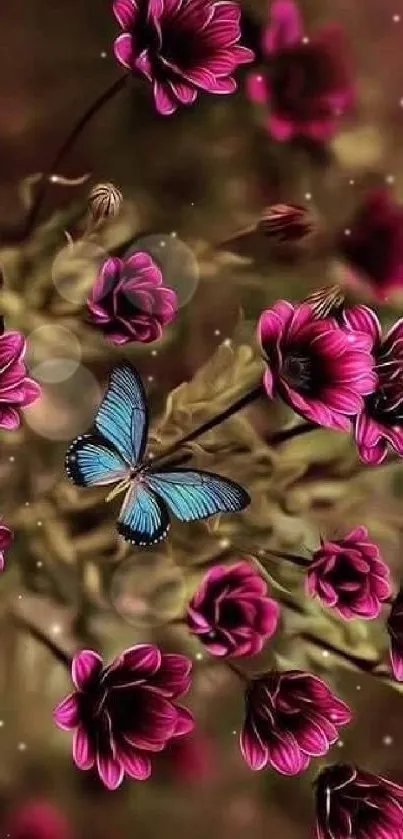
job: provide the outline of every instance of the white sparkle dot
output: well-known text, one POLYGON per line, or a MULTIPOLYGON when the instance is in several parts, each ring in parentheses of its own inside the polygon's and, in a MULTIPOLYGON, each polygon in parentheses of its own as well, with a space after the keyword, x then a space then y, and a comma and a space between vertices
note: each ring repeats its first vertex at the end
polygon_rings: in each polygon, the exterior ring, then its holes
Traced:
POLYGON ((351 234, 351 229, 347 228, 344 231, 345 236, 350 236, 351 234))
POLYGON ((220 547, 224 549, 229 547, 230 545, 230 540, 227 538, 222 538, 219 543, 220 547))
POLYGON ((148 456, 150 457, 148 458, 152 460, 155 456, 154 453, 151 452, 148 456))
POLYGON ((337 745, 340 749, 341 748, 344 746, 344 742, 343 740, 339 740, 337 743, 337 745))
POLYGON ((403 107, 403 97, 402 97, 399 102, 400 106, 403 107))
POLYGON ((390 184, 394 184, 395 182, 395 176, 391 175, 393 174, 388 174, 385 179, 386 183, 390 184))
POLYGON ((36 567, 39 568, 41 568, 43 566, 43 562, 39 560, 36 563, 36 567))
POLYGON ((191 206, 194 207, 195 206, 195 202, 191 202, 191 206))
POLYGON ((41 522, 43 521, 38 521, 37 524, 38 527, 41 527, 43 523, 41 522))
POLYGON ((218 329, 217 328, 214 332, 215 337, 216 336, 219 336, 221 333, 222 332, 218 329))
POLYGON ((323 650, 322 654, 325 658, 329 657, 329 651, 327 650, 323 650))
POLYGON ((161 241, 160 243, 160 247, 164 247, 166 246, 166 242, 165 241, 161 241))
POLYGON ((224 346, 229 347, 231 346, 231 341, 230 339, 226 339, 223 343, 224 343, 224 346))
POLYGON ((399 14, 395 14, 394 16, 393 14, 393 22, 397 23, 400 22, 401 18, 399 14))
POLYGON ((355 184, 355 180, 354 179, 350 179, 349 182, 350 185, 354 185, 355 184))
POLYGON ((196 653, 196 660, 201 661, 203 658, 203 654, 201 652, 197 652, 199 653, 196 653))
POLYGON ((30 502, 28 501, 26 502, 25 503, 26 508, 27 507, 30 506, 30 502))
POLYGON ((388 735, 385 735, 382 740, 383 745, 387 746, 391 746, 393 744, 393 740, 392 736, 388 735))
POLYGON ((304 36, 302 39, 302 43, 304 44, 308 44, 310 39, 309 38, 308 36, 304 36))
POLYGON ((356 688, 357 691, 360 691, 361 689, 361 685, 357 685, 356 688))
POLYGON ((21 600, 22 599, 22 595, 20 595, 22 594, 18 595, 18 599, 21 600))
POLYGON ((256 80, 258 83, 262 83, 263 81, 263 76, 260 74, 256 76, 256 80))
POLYGON ((153 350, 152 349, 151 354, 153 357, 157 356, 157 350, 153 350))
POLYGON ((0 727, 1 729, 4 725, 4 721, 2 720, 0 720, 0 727))
POLYGON ((235 731, 234 729, 232 732, 233 735, 236 735, 237 733, 236 729, 235 731))
POLYGON ((52 183, 56 183, 58 179, 56 175, 52 175, 50 176, 50 180, 52 183))
POLYGON ((147 381, 151 383, 154 381, 154 376, 150 375, 148 376, 147 377, 147 381))
POLYGON ((102 51, 100 54, 100 56, 102 59, 106 59, 107 57, 107 53, 106 51, 102 51))
POLYGON ((15 460, 15 456, 10 456, 9 459, 10 462, 14 462, 15 460))
POLYGON ((177 237, 177 233, 176 231, 172 231, 170 235, 171 235, 172 238, 176 238, 177 237))
POLYGON ((27 747, 25 742, 20 742, 17 747, 19 751, 23 752, 24 751, 25 751, 27 747))
POLYGON ((305 198, 308 202, 309 201, 312 199, 312 194, 310 192, 306 192, 308 193, 305 193, 305 198))
POLYGON ((62 627, 58 624, 54 624, 51 628, 51 632, 53 635, 57 635, 61 633, 62 629, 62 627))

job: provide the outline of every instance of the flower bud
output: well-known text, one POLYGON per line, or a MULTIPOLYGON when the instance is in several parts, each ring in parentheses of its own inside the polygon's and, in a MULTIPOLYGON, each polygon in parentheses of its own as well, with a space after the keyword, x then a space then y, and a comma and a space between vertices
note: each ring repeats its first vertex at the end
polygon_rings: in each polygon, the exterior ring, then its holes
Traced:
POLYGON ((89 209, 93 222, 97 224, 107 219, 116 217, 120 211, 123 200, 123 194, 111 183, 102 183, 94 186, 89 195, 88 201, 89 209))
POLYGON ((308 208, 298 205, 278 203, 265 208, 257 225, 257 231, 272 239, 279 244, 293 244, 298 242, 315 232, 316 226, 311 212, 308 208))

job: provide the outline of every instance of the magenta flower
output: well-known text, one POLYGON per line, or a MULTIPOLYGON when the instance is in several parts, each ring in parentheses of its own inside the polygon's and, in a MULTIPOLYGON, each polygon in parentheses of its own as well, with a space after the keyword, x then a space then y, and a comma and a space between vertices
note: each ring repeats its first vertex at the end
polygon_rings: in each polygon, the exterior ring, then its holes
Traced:
POLYGON ((386 458, 389 445, 401 456, 403 456, 403 318, 399 319, 383 339, 379 321, 375 313, 368 307, 361 305, 345 309, 343 317, 346 325, 353 333, 357 330, 367 335, 372 344, 372 351, 375 361, 375 367, 378 377, 378 383, 374 392, 366 397, 355 420, 355 438, 359 455, 362 461, 370 465, 378 465, 386 458))
POLYGON ((115 41, 115 54, 119 62, 131 71, 142 73, 153 86, 153 92, 156 108, 163 115, 174 114, 179 104, 190 105, 195 101, 200 90, 216 94, 233 94, 237 86, 232 74, 240 64, 252 62, 254 55, 252 51, 240 45, 240 9, 235 2, 207 0, 114 0, 113 9, 119 24, 124 31, 115 41))
POLYGON ((151 753, 163 750, 172 738, 188 733, 194 726, 193 718, 188 710, 176 704, 176 699, 189 689, 191 662, 185 656, 162 653, 156 646, 142 644, 126 650, 105 668, 98 653, 86 649, 73 658, 72 677, 76 690, 62 701, 54 711, 55 722, 61 729, 74 730, 73 759, 79 769, 88 770, 95 766, 104 785, 112 791, 122 783, 124 774, 137 780, 146 780, 151 774, 151 753))
POLYGON ((324 26, 309 38, 304 35, 302 20, 297 5, 291 0, 276 0, 271 4, 269 21, 263 36, 262 50, 267 62, 261 71, 249 74, 247 88, 249 99, 270 109, 270 114, 267 120, 268 131, 277 141, 286 141, 298 136, 322 142, 327 140, 335 133, 340 115, 353 103, 354 93, 350 70, 346 58, 346 47, 341 27, 334 25, 324 26))
POLYGON ((250 683, 246 692, 246 717, 240 738, 240 745, 243 758, 251 769, 259 770, 269 765, 278 772, 287 775, 299 774, 307 768, 312 757, 324 756, 338 739, 338 727, 349 723, 352 717, 349 707, 332 693, 328 685, 316 676, 303 671, 290 671, 283 673, 272 673, 254 680, 250 683))
POLYGON ((0 335, 0 429, 13 430, 19 427, 21 420, 20 412, 22 408, 34 402, 42 394, 39 384, 27 376, 27 369, 23 360, 26 350, 26 342, 24 336, 18 332, 6 332, 0 335))
POLYGON ((300 415, 316 424, 335 429, 350 430, 351 424, 347 417, 356 415, 363 407, 363 397, 373 391, 377 382, 371 350, 370 336, 356 332, 350 334, 330 318, 318 319, 310 305, 305 303, 294 306, 287 301, 280 301, 261 314, 258 326, 258 337, 268 365, 264 378, 264 386, 270 398, 275 391, 300 415))
POLYGON ((187 622, 191 632, 195 633, 212 655, 237 657, 253 655, 261 651, 265 640, 274 634, 279 616, 279 605, 267 596, 267 584, 246 560, 231 566, 217 565, 207 572, 199 588, 190 602, 187 613, 187 622))
POLYGON ((387 189, 379 188, 369 192, 353 218, 340 233, 337 238, 338 250, 352 269, 351 280, 363 280, 376 299, 385 300, 390 290, 403 286, 403 206, 395 202, 387 189))
POLYGON ((334 764, 323 769, 316 782, 316 826, 315 839, 403 839, 403 788, 382 777, 362 770, 350 764, 334 764))
POLYGON ((389 636, 390 646, 390 659, 394 676, 397 681, 403 681, 403 590, 401 589, 393 602, 390 614, 387 623, 387 628, 389 636))
POLYGON ((5 525, 0 521, 0 572, 4 571, 4 552, 8 550, 13 540, 14 536, 11 530, 5 525))
POLYGON ((383 602, 391 597, 390 575, 389 568, 381 558, 378 546, 368 540, 368 533, 366 527, 360 526, 355 529, 343 539, 325 542, 321 541, 321 546, 313 553, 312 560, 307 571, 306 585, 308 593, 312 596, 317 596, 326 607, 332 607, 344 619, 360 618, 371 620, 378 617, 381 611, 383 602))
POLYGON ((164 286, 161 271, 148 253, 137 252, 125 260, 117 258, 109 258, 103 263, 96 281, 87 300, 88 314, 90 321, 101 330, 111 343, 121 345, 134 341, 148 343, 161 337, 165 325, 172 321, 176 314, 177 300, 175 291, 164 286))
POLYGON ((57 807, 47 800, 36 799, 24 802, 9 815, 5 825, 3 825, 4 835, 14 839, 72 839, 73 833, 65 816, 57 807))

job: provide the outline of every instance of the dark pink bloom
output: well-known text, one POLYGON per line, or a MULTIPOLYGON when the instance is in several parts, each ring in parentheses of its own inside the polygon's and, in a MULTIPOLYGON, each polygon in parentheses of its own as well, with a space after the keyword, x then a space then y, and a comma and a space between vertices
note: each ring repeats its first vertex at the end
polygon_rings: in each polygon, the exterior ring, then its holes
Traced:
POLYGON ((5 525, 0 521, 0 572, 4 570, 4 554, 10 546, 12 542, 14 537, 12 531, 5 525))
POLYGON ((230 566, 216 565, 206 573, 200 586, 190 602, 187 613, 187 622, 191 631, 199 637, 211 654, 219 656, 248 656, 260 652, 266 639, 272 636, 275 632, 279 615, 279 605, 267 595, 267 584, 246 560, 230 566))
POLYGON ((251 100, 270 108, 270 114, 267 120, 267 128, 276 140, 285 141, 298 136, 321 142, 328 140, 335 132, 340 116, 352 103, 354 96, 351 74, 346 57, 346 46, 341 27, 334 25, 324 26, 309 38, 304 35, 302 20, 297 5, 291 0, 275 0, 270 5, 269 22, 264 32, 262 48, 267 63, 260 72, 251 73, 248 78, 248 93, 251 100))
POLYGON ((397 681, 403 681, 403 590, 400 590, 392 605, 391 611, 387 623, 387 627, 390 643, 390 658, 394 676, 397 681))
POLYGON ((156 646, 142 644, 126 650, 105 668, 99 654, 86 649, 73 658, 72 677, 76 690, 60 703, 54 712, 55 723, 61 728, 74 731, 73 758, 79 769, 88 770, 95 766, 102 781, 108 789, 116 789, 122 782, 125 774, 137 780, 145 780, 151 775, 151 753, 162 751, 172 738, 188 733, 194 726, 193 718, 188 710, 176 704, 176 700, 189 689, 191 662, 185 656, 162 653, 156 646))
POLYGON ((350 764, 335 764, 323 768, 316 782, 316 824, 315 839, 403 839, 403 787, 377 775, 362 770, 350 764))
POLYGON ((338 739, 338 727, 349 723, 352 717, 349 707, 332 693, 328 685, 316 676, 303 671, 291 671, 283 673, 272 673, 254 680, 249 684, 246 694, 246 717, 240 738, 241 753, 251 769, 260 770, 268 765, 280 773, 287 775, 299 774, 307 768, 312 757, 324 756, 338 739))
POLYGON ((258 326, 258 337, 268 365, 264 378, 264 386, 269 396, 276 392, 299 414, 315 424, 335 429, 350 430, 351 424, 347 415, 354 416, 362 410, 363 396, 369 394, 374 390, 377 380, 373 367, 374 363, 371 353, 371 341, 370 336, 356 332, 350 334, 331 318, 318 319, 310 305, 305 303, 294 306, 287 301, 280 301, 261 314, 258 326))
POLYGON ((343 316, 346 326, 353 331, 359 330, 366 333, 372 344, 372 348, 378 380, 377 386, 373 393, 366 397, 355 420, 355 437, 359 455, 362 461, 371 465, 378 465, 386 458, 389 445, 401 456, 403 456, 403 318, 399 319, 383 339, 380 323, 375 313, 368 307, 360 305, 345 310, 343 316))
POLYGON ((384 300, 391 289, 403 286, 403 206, 396 203, 386 188, 379 188, 369 192, 350 223, 347 223, 338 236, 337 242, 338 250, 353 270, 351 277, 365 282, 377 299, 384 300))
POLYGON ((0 335, 0 429, 13 430, 19 427, 21 420, 20 412, 22 408, 34 402, 42 394, 39 384, 27 376, 27 370, 23 359, 26 351, 26 342, 22 333, 9 331, 0 335))
POLYGON ((119 345, 134 341, 148 343, 160 338, 164 327, 176 316, 177 300, 175 291, 164 286, 161 271, 148 253, 137 252, 125 260, 113 257, 107 259, 103 264, 87 301, 89 320, 102 331, 110 342, 119 345))
POLYGON ((185 738, 176 738, 170 742, 162 756, 165 766, 169 773, 170 781, 173 775, 181 784, 197 784, 205 780, 214 780, 217 768, 217 758, 213 745, 205 735, 201 735, 196 732, 185 738))
POLYGON ((153 94, 157 110, 164 115, 171 115, 180 104, 189 105, 195 101, 200 90, 216 94, 233 94, 237 86, 232 74, 240 64, 252 62, 254 55, 252 51, 240 45, 240 10, 236 2, 205 0, 114 0, 113 8, 115 16, 124 31, 115 41, 115 54, 120 63, 133 72, 141 72, 153 86, 153 94))
POLYGON ((67 820, 63 813, 54 805, 50 801, 37 799, 39 800, 26 801, 22 804, 11 813, 6 822, 4 829, 4 836, 8 836, 12 839, 72 839, 73 833, 67 820))
POLYGON ((306 582, 308 593, 312 596, 317 596, 325 606, 334 608, 343 619, 361 618, 369 620, 379 617, 383 603, 391 596, 390 575, 389 568, 381 558, 378 546, 369 541, 367 529, 360 525, 343 539, 325 542, 321 540, 321 546, 313 554, 311 563, 308 567, 306 582))

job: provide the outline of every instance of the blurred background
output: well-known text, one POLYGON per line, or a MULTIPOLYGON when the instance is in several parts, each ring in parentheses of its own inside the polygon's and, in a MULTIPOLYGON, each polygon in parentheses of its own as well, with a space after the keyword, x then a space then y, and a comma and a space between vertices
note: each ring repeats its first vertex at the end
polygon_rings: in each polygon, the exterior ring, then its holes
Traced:
MULTIPOLYGON (((108 0, 83 0, 73 8, 66 0, 16 0, 2 9, 3 48, 0 53, 0 261, 5 275, 0 307, 8 328, 20 328, 27 337, 30 371, 43 384, 43 400, 26 410, 22 429, 0 436, 1 515, 16 532, 0 587, 0 835, 31 839, 22 829, 25 807, 39 807, 50 833, 32 833, 32 839, 121 838, 151 839, 163 830, 167 839, 183 832, 197 839, 272 835, 287 839, 311 835, 313 782, 320 760, 302 777, 287 780, 270 771, 253 774, 242 762, 237 744, 244 707, 237 679, 223 664, 211 659, 177 622, 206 565, 218 559, 228 562, 256 546, 308 553, 322 535, 343 535, 356 524, 365 524, 392 569, 397 586, 401 575, 403 467, 394 461, 375 470, 363 468, 347 435, 322 431, 275 446, 268 443, 273 432, 295 421, 284 407, 262 401, 205 436, 191 449, 195 463, 241 481, 253 498, 244 514, 201 525, 174 527, 168 543, 148 552, 130 550, 115 535, 116 507, 104 504, 103 493, 75 489, 63 476, 64 453, 71 439, 89 427, 111 366, 123 354, 140 369, 148 390, 153 418, 150 443, 156 451, 227 405, 257 381, 263 368, 255 341, 255 323, 262 308, 282 296, 295 301, 340 276, 344 267, 332 254, 309 250, 291 259, 215 247, 255 221, 264 206, 279 201, 310 205, 325 236, 343 226, 369 186, 386 184, 402 199, 403 83, 401 65, 403 11, 400 0, 299 0, 308 33, 325 20, 342 22, 351 43, 358 94, 354 113, 343 121, 325 156, 269 139, 258 114, 245 97, 241 71, 239 92, 231 97, 200 96, 197 105, 168 119, 156 115, 146 86, 134 82, 94 118, 57 174, 84 181, 76 186, 49 185, 39 224, 27 240, 16 235, 37 187, 37 178, 82 112, 120 73, 111 49, 116 28, 108 0), (195 662, 190 702, 199 723, 194 735, 155 761, 155 773, 146 784, 127 782, 115 794, 105 792, 95 778, 72 767, 70 735, 54 729, 51 710, 69 689, 67 674, 47 648, 32 636, 31 625, 69 652, 91 645, 108 657, 139 641, 154 641, 167 650, 186 652, 195 662), (160 342, 117 351, 84 321, 83 306, 99 265, 108 253, 127 253, 134 249, 150 250, 179 296, 181 311, 160 342), (69 246, 65 230, 78 242, 87 224, 87 197, 92 184, 111 180, 125 195, 122 213, 83 244, 69 246)), ((323 655, 320 647, 302 643, 298 636, 305 631, 371 661, 386 655, 385 621, 343 623, 304 598, 301 572, 272 560, 273 594, 283 604, 280 628, 269 649, 249 669, 256 672, 276 660, 284 666, 308 668, 321 675, 354 707, 355 718, 331 753, 331 760, 350 760, 402 783, 403 696, 387 683, 350 669, 339 655, 323 655)), ((255 23, 265 20, 266 4, 261 0, 240 4, 255 23)), ((378 311, 387 325, 403 310, 398 299, 378 311)))

